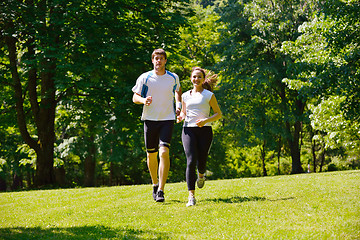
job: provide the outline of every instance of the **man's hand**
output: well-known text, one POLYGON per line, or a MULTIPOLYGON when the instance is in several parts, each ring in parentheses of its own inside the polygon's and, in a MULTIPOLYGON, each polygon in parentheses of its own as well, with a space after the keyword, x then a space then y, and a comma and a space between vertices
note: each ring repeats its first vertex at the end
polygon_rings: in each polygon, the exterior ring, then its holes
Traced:
POLYGON ((149 97, 144 98, 144 105, 149 106, 152 102, 152 97, 151 96, 147 96, 149 97))

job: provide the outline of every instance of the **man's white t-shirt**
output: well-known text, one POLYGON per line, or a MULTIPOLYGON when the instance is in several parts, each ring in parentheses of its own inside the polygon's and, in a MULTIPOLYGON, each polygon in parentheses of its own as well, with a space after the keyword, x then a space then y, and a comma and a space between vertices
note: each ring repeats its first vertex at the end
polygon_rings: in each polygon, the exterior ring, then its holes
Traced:
POLYGON ((176 118, 175 110, 174 105, 174 91, 179 91, 180 85, 179 78, 177 74, 168 71, 163 75, 156 75, 155 71, 154 70, 144 73, 138 77, 136 84, 132 89, 133 92, 141 95, 142 87, 145 81, 148 88, 147 96, 152 96, 152 103, 148 106, 144 105, 141 120, 151 120, 155 121, 168 120, 175 120, 176 118), (152 73, 148 80, 147 78, 150 73, 152 73))
MULTIPOLYGON (((205 89, 200 93, 194 93, 190 90, 186 92, 182 95, 182 99, 186 106, 186 116, 184 122, 184 127, 197 127, 196 122, 199 118, 200 119, 208 118, 210 113, 210 103, 209 103, 213 94, 212 92, 205 89)), ((211 123, 206 123, 205 126, 211 126, 211 123)))

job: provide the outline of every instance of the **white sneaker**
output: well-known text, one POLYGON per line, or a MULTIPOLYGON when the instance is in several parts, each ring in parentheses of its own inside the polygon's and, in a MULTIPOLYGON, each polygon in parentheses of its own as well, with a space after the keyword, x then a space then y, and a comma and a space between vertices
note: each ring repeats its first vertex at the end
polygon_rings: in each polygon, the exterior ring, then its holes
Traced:
POLYGON ((206 178, 205 177, 205 176, 201 178, 199 177, 198 176, 197 183, 198 188, 202 188, 204 186, 206 178))
POLYGON ((196 204, 196 200, 195 197, 192 196, 188 198, 188 203, 186 205, 187 207, 192 206, 194 206, 196 204))

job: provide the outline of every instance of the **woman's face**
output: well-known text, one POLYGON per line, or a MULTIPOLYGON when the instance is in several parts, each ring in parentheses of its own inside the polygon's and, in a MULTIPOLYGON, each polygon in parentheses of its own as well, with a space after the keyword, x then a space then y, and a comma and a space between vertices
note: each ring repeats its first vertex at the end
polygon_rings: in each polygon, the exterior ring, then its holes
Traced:
POLYGON ((202 86, 202 85, 204 81, 205 80, 202 72, 198 70, 194 70, 196 71, 193 71, 191 76, 191 80, 194 86, 202 86))

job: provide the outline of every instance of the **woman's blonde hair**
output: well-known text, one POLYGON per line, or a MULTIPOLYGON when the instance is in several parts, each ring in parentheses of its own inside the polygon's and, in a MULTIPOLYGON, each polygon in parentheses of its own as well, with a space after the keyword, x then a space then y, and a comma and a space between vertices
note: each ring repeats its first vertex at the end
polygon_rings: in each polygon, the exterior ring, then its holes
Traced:
POLYGON ((202 85, 203 87, 204 88, 212 92, 214 88, 215 87, 218 80, 218 76, 217 74, 213 74, 210 70, 208 70, 198 67, 193 67, 191 74, 191 76, 194 71, 200 71, 203 75, 205 80, 204 81, 202 85))

